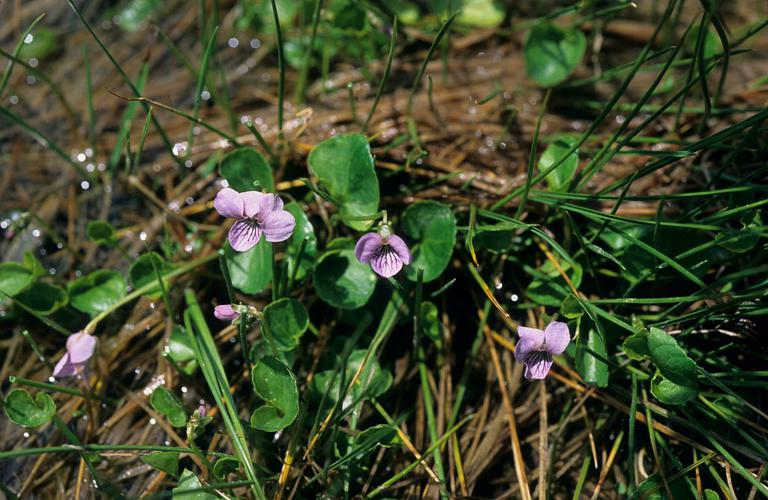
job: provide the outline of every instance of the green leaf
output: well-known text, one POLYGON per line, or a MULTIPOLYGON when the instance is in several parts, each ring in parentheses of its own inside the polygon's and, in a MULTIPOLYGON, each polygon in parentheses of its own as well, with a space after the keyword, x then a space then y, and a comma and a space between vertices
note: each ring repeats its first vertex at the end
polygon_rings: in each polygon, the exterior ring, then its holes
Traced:
POLYGON ((425 300, 421 305, 421 321, 423 333, 433 341, 438 342, 442 340, 443 336, 442 326, 437 307, 434 303, 425 300))
POLYGON ((562 303, 560 307, 560 314, 568 319, 576 319, 580 317, 584 314, 584 310, 582 305, 574 294, 570 293, 562 303))
POLYGON ((4 262, 0 264, 0 291, 10 296, 15 296, 32 285, 36 278, 33 270, 17 262, 4 262))
POLYGON ((650 352, 648 348, 647 335, 645 332, 641 331, 635 333, 627 338, 622 344, 622 349, 629 358, 640 362, 645 357, 650 357, 650 352))
POLYGON ((596 327, 592 326, 587 329, 585 333, 583 330, 577 342, 575 359, 577 372, 587 384, 594 385, 598 387, 606 387, 608 384, 609 375, 608 371, 606 342, 604 336, 596 327))
POLYGON ((325 302, 334 307, 351 310, 361 307, 367 303, 373 294, 377 280, 369 265, 360 263, 356 258, 353 250, 335 250, 324 254, 317 262, 314 272, 314 283, 318 296, 325 302))
POLYGON ((130 32, 136 32, 143 28, 145 24, 150 20, 152 15, 162 4, 161 0, 128 0, 122 7, 113 18, 118 26, 124 30, 130 32))
POLYGON ((171 451, 166 452, 156 452, 143 455, 139 457, 141 461, 153 467, 174 477, 178 477, 179 467, 179 452, 171 451))
POLYGON ((719 495, 716 491, 709 489, 705 489, 703 493, 703 499, 706 500, 720 500, 720 496, 719 495))
POLYGON ((489 225, 477 226, 473 239, 473 244, 476 250, 483 249, 495 253, 504 253, 520 244, 520 239, 519 235, 520 229, 525 226, 503 222, 493 225, 489 225))
POLYGON ((269 304, 263 311, 264 319, 277 345, 275 346, 282 351, 289 351, 294 349, 298 344, 300 339, 309 326, 309 318, 306 309, 302 303, 295 299, 287 298, 282 298, 269 304))
POLYGON ((266 356, 261 358, 252 371, 251 377, 255 393, 264 401, 263 405, 255 409, 250 418, 250 425, 257 429, 268 432, 276 432, 290 425, 295 419, 298 413, 298 391, 295 378, 289 367, 277 358, 270 356, 266 356))
POLYGON ((524 55, 527 75, 543 87, 552 87, 566 79, 575 69, 580 62, 585 52, 586 46, 586 39, 582 32, 576 27, 565 30, 547 21, 543 21, 534 26, 525 39, 524 55))
POLYGON ((177 427, 184 427, 187 422, 187 416, 180 400, 163 386, 158 386, 152 393, 150 397, 150 404, 155 410, 167 417, 172 426, 177 427))
POLYGON ((504 21, 505 16, 505 12, 495 0, 465 0, 459 15, 457 18, 457 22, 464 25, 483 28, 490 28, 498 26, 504 21))
POLYGON ((172 490, 172 500, 218 500, 219 497, 201 489, 203 485, 194 473, 188 469, 184 469, 178 483, 177 487, 172 490))
POLYGON ((157 272, 162 276, 172 270, 173 266, 164 259, 161 255, 153 250, 138 257, 131 265, 128 272, 131 281, 135 289, 140 288, 153 282, 158 284, 146 295, 152 297, 159 297, 161 290, 158 281, 157 272))
POLYGON ((406 277, 412 281, 416 281, 419 267, 423 269, 423 282, 429 282, 438 278, 447 267, 452 256, 457 232, 455 216, 448 205, 434 201, 420 201, 409 206, 405 211, 402 217, 402 229, 414 242, 411 247, 412 257, 411 265, 405 268, 406 277))
POLYGON ((365 136, 358 134, 346 134, 333 137, 322 142, 313 148, 308 158, 308 163, 311 170, 318 179, 320 186, 326 190, 336 205, 345 224, 353 229, 362 231, 370 227, 373 222, 346 219, 353 217, 369 216, 377 213, 379 205, 379 186, 369 145, 365 136))
POLYGON ((60 50, 62 41, 57 38, 56 34, 51 29, 41 26, 37 26, 30 34, 32 39, 28 38, 29 41, 25 40, 18 54, 19 59, 27 61, 34 58, 39 60, 43 60, 48 56, 60 50))
POLYGON ((225 456, 217 459, 214 463, 212 468, 212 472, 215 478, 222 481, 226 480, 227 476, 232 473, 236 473, 240 467, 240 463, 238 459, 232 456, 225 456))
MULTIPOLYGON (((560 306, 561 304, 572 291, 558 270, 548 259, 537 271, 545 276, 536 276, 529 285, 526 293, 530 300, 539 304, 553 306, 560 306)), ((576 288, 580 287, 582 276, 582 267, 577 262, 574 267, 569 263, 564 261, 559 264, 576 288)))
POLYGON ((400 441, 397 432, 391 425, 385 424, 378 424, 367 428, 354 437, 354 446, 357 447, 379 446, 388 448, 401 442, 400 441))
POLYGON ((257 150, 250 148, 240 148, 228 154, 222 159, 220 168, 221 174, 227 181, 231 188, 239 192, 250 191, 259 191, 274 192, 274 184, 272 170, 262 155, 257 150), (253 183, 258 182, 258 187, 253 183))
POLYGON ((51 397, 46 393, 42 392, 38 392, 34 399, 25 389, 13 389, 8 394, 3 404, 3 410, 10 420, 25 427, 37 427, 50 421, 56 411, 56 407, 51 397))
POLYGON ((698 386, 697 381, 697 370, 696 363, 686 355, 675 339, 663 330, 658 328, 651 327, 647 339, 648 349, 651 359, 666 379, 677 384, 696 390, 698 386))
MULTIPOLYGON (((567 156, 565 160, 556 168, 547 174, 545 178, 549 189, 553 191, 566 191, 568 186, 574 175, 579 163, 579 152, 577 148, 574 152, 567 156)), ((576 139, 564 136, 557 139, 547 147, 540 157, 538 164, 538 168, 540 172, 548 169, 553 165, 561 160, 576 143, 576 139)))
POLYGON ((88 237, 90 240, 100 244, 109 245, 114 245, 116 241, 115 231, 111 224, 102 220, 95 220, 89 222, 86 229, 88 237))
POLYGON ((298 203, 292 202, 285 205, 284 209, 294 215, 296 225, 293 234, 287 243, 286 252, 288 263, 288 275, 292 276, 295 268, 301 246, 303 240, 306 239, 298 270, 295 275, 297 280, 303 279, 312 268, 316 260, 317 252, 317 240, 314 229, 305 212, 298 203))
POLYGON ((92 316, 107 310, 124 296, 126 292, 126 286, 124 278, 120 273, 110 270, 99 270, 69 283, 67 287, 71 305, 77 309, 92 316))
POLYGON ((717 234, 715 239, 719 245, 734 253, 746 253, 753 249, 758 243, 762 235, 762 220, 760 210, 756 210, 741 219, 741 229, 733 229, 727 228, 717 234))
POLYGON ((225 258, 233 286, 243 292, 249 294, 256 294, 267 288, 272 279, 272 246, 265 238, 261 238, 258 244, 246 252, 235 252, 228 243, 224 248, 225 258))
MULTIPOLYGON (((331 401, 338 402, 341 394, 347 387, 365 358, 367 350, 359 349, 350 353, 344 368, 343 387, 341 377, 335 370, 328 370, 318 373, 311 383, 311 388, 317 397, 322 397, 326 392, 331 401)), ((345 400, 344 405, 345 407, 361 398, 375 398, 385 393, 392 384, 392 375, 387 371, 382 369, 376 357, 371 355, 357 382, 350 391, 351 400, 345 400)))
POLYGON ((196 370, 198 366, 194 351, 189 336, 181 328, 177 326, 173 330, 169 338, 167 352, 169 358, 187 375, 192 375, 196 370))
POLYGON ((66 291, 61 287, 43 282, 35 282, 33 285, 17 295, 16 299, 31 309, 43 315, 50 315, 68 303, 68 297, 66 291))
POLYGON ((35 278, 39 277, 47 273, 46 272, 41 263, 30 251, 25 251, 23 258, 23 264, 27 269, 31 271, 35 278))
POLYGON ((660 372, 657 372, 651 381, 651 392, 653 396, 661 402, 666 404, 681 405, 695 398, 698 394, 698 390, 684 385, 677 384, 664 377, 660 372))

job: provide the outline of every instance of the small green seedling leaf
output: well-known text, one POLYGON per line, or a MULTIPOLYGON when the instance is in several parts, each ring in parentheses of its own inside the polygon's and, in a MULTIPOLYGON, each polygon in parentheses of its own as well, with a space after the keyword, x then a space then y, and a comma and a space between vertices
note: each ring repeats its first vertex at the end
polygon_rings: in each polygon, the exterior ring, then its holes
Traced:
POLYGON ((164 259, 161 255, 156 252, 151 251, 138 257, 131 265, 128 273, 135 290, 153 282, 157 284, 147 295, 154 298, 159 296, 161 292, 160 286, 158 282, 158 273, 162 276, 173 270, 173 266, 164 259))
POLYGON ((181 328, 177 326, 173 330, 169 338, 167 353, 169 357, 186 375, 190 375, 194 373, 198 366, 194 351, 189 336, 181 328))
POLYGON ((438 342, 442 341, 443 335, 442 325, 440 319, 437 307, 434 303, 427 301, 423 301, 421 307, 421 321, 423 333, 434 342, 438 342))
POLYGON ((763 234, 762 227, 762 218, 759 210, 756 210, 741 219, 741 229, 725 229, 717 234, 715 238, 719 245, 734 253, 745 253, 751 251, 758 243, 763 234))
POLYGON ((222 159, 220 168, 221 174, 227 181, 230 187, 238 192, 251 191, 257 191, 274 192, 274 184, 272 170, 262 155, 256 150, 252 148, 240 148, 228 154, 222 159))
POLYGON ((366 304, 373 294, 377 280, 370 266, 361 263, 356 259, 353 249, 328 251, 318 260, 314 272, 314 283, 318 296, 325 302, 334 307, 350 310, 359 308, 366 304))
POLYGON ((334 201, 345 224, 353 229, 362 231, 370 227, 373 221, 350 220, 346 218, 362 217, 377 213, 379 205, 379 186, 368 141, 362 134, 345 134, 332 137, 315 146, 308 158, 309 167, 318 180, 321 187, 325 189, 334 201))
POLYGON ((592 326, 580 335, 576 348, 576 353, 575 358, 577 371, 584 381, 588 384, 600 387, 607 387, 609 378, 607 361, 607 349, 605 339, 603 335, 596 327, 592 326))
POLYGON ((46 274, 46 272, 41 263, 39 259, 34 256, 31 252, 26 251, 23 257, 23 264, 27 269, 31 271, 33 275, 37 278, 46 274))
POLYGON ((494 0, 464 0, 459 16, 457 18, 457 23, 468 26, 483 28, 492 28, 498 26, 504 21, 505 13, 502 7, 494 0))
POLYGON ((286 248, 286 252, 288 264, 288 275, 293 276, 295 271, 295 278, 299 280, 303 279, 315 264, 317 253, 317 240, 314 229, 305 212, 298 203, 292 202, 285 205, 284 209, 294 215, 296 225, 293 234, 289 240, 286 248), (306 240, 299 263, 298 270, 295 270, 303 240, 306 240))
POLYGON ((664 377, 661 372, 657 372, 651 381, 651 394, 662 403, 676 405, 681 405, 695 398, 698 394, 698 390, 684 385, 677 384, 664 377))
POLYGON ((404 233, 414 241, 411 247, 412 261, 410 265, 405 267, 406 277, 412 281, 416 281, 419 267, 423 269, 423 282, 429 282, 438 278, 447 267, 452 256, 455 243, 457 230, 455 217, 449 205, 434 201, 420 201, 409 206, 404 213, 402 219, 402 226, 404 233))
POLYGON ((172 490, 172 500, 218 500, 219 497, 208 492, 202 489, 203 487, 202 483, 194 473, 188 469, 184 469, 178 482, 177 487, 172 490))
POLYGON ((289 351, 294 349, 298 344, 302 336, 307 329, 309 324, 309 318, 305 307, 300 301, 290 298, 282 298, 266 306, 263 312, 264 319, 270 331, 278 349, 282 351, 289 351))
POLYGON ((95 220, 89 222, 86 229, 88 237, 90 240, 100 244, 112 246, 117 242, 114 228, 108 222, 101 220, 95 220))
POLYGON ((167 417, 172 426, 177 427, 184 427, 187 422, 187 416, 180 400, 163 386, 158 386, 152 393, 150 397, 150 404, 155 410, 167 417))
POLYGON ((143 455, 139 457, 141 461, 160 471, 164 472, 174 477, 178 478, 179 472, 179 452, 171 451, 166 452, 156 452, 143 455))
POLYGON ((629 358, 637 361, 641 361, 646 357, 650 357, 650 352, 648 348, 647 335, 644 331, 640 331, 633 334, 626 339, 622 344, 622 350, 629 358))
POLYGON ((529 77, 543 87, 552 87, 564 81, 575 69, 582 59, 586 49, 586 39, 583 33, 576 27, 565 30, 547 21, 542 21, 533 27, 526 37, 524 52, 526 71, 529 77))
POLYGON ((546 175, 545 180, 550 190, 555 191, 565 191, 573 177, 579 164, 579 153, 577 149, 566 157, 566 154, 576 143, 575 139, 568 137, 560 137, 547 147, 539 159, 538 168, 540 172, 545 171, 558 162, 563 158, 566 158, 560 165, 546 175))
POLYGON ((575 295, 572 293, 565 298, 560 307, 560 314, 564 317, 568 319, 577 319, 584 314, 584 310, 581 304, 575 295))
POLYGON ((113 18, 118 26, 124 30, 130 32, 136 32, 143 28, 151 19, 153 13, 164 3, 160 0, 130 0, 124 3, 113 18))
POLYGON ((70 298, 71 305, 77 309, 92 316, 96 315, 107 310, 124 296, 126 292, 126 284, 122 275, 116 271, 108 270, 99 270, 69 283, 67 288, 70 298))
POLYGON ((228 243, 224 248, 225 258, 233 287, 247 294, 256 294, 266 289, 272 280, 272 245, 262 237, 258 244, 245 252, 235 252, 228 243))
POLYGON ((16 299, 31 309, 45 316, 50 315, 67 304, 68 300, 67 292, 61 287, 43 282, 35 282, 33 285, 17 295, 16 299))
POLYGON ((37 26, 24 41, 18 54, 19 59, 27 61, 31 59, 36 59, 40 61, 53 54, 61 48, 61 40, 57 39, 56 34, 50 29, 43 26, 37 26))
POLYGON ((56 411, 56 407, 52 398, 46 393, 42 392, 38 392, 34 399, 25 389, 14 389, 9 392, 4 401, 3 406, 3 410, 10 420, 21 426, 28 427, 37 427, 50 421, 56 411))
POLYGON ((289 367, 277 358, 270 356, 266 356, 261 358, 252 371, 251 377, 254 389, 259 398, 263 401, 263 405, 255 409, 250 418, 250 425, 257 429, 268 432, 276 432, 290 425, 295 419, 298 413, 298 391, 295 378, 289 367))
POLYGON ((651 359, 665 379, 677 385, 688 389, 695 394, 698 388, 696 363, 686 355, 675 339, 662 329, 651 327, 647 339, 648 349, 651 359))
POLYGON ((34 271, 18 262, 4 262, 0 264, 0 291, 12 297, 16 295, 30 287, 36 278, 34 271))
POLYGON ((240 464, 239 460, 235 457, 231 456, 225 456, 217 459, 214 463, 212 469, 213 476, 217 479, 223 481, 226 479, 229 474, 235 473, 239 470, 240 464))
MULTIPOLYGON (((345 386, 341 386, 341 377, 333 370, 328 370, 318 373, 311 383, 311 388, 314 394, 319 398, 327 393, 330 400, 337 403, 343 390, 345 390, 359 368, 366 356, 366 350, 361 349, 354 351, 350 354, 346 364, 343 378, 345 386)), ((363 398, 375 398, 385 393, 392 384, 392 375, 381 367, 376 357, 370 357, 360 375, 356 384, 352 388, 349 395, 352 398, 345 398, 344 407, 363 398)))

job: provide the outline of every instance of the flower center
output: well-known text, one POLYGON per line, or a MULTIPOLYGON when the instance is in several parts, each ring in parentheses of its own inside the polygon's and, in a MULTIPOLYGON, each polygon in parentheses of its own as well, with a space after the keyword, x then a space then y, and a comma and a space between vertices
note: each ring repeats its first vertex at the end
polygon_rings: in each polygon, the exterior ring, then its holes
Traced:
POLYGON ((535 365, 544 361, 548 362, 552 362, 552 355, 545 350, 535 350, 526 355, 524 359, 525 364, 530 365, 535 365))

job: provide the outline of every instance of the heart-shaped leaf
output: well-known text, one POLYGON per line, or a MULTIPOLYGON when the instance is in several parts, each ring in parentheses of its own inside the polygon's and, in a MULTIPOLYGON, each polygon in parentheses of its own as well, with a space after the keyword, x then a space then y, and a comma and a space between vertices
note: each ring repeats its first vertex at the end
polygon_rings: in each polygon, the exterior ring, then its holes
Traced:
POLYGON ((33 285, 17 295, 16 299, 31 309, 43 315, 50 315, 68 303, 68 297, 66 291, 61 287, 43 282, 35 282, 33 285))
POLYGON ((658 371, 651 381, 651 394, 662 403, 677 405, 681 405, 695 398, 698 394, 698 390, 688 386, 675 383, 665 377, 658 371))
POLYGON ((96 315, 106 310, 124 296, 126 292, 126 286, 124 278, 120 273, 110 270, 99 270, 69 283, 67 287, 71 305, 77 309, 92 316, 96 315))
POLYGON ((179 327, 175 327, 172 332, 169 338, 167 350, 167 355, 180 370, 188 376, 195 372, 198 366, 194 351, 189 336, 179 327))
POLYGON ((419 267, 423 269, 423 279, 425 283, 438 278, 447 267, 452 256, 457 232, 455 216, 448 205, 434 201, 420 201, 409 206, 403 214, 401 226, 406 235, 413 239, 411 265, 405 267, 405 272, 408 279, 416 281, 419 267))
POLYGON ((153 467, 174 477, 178 477, 179 467, 179 452, 173 451, 169 451, 167 452, 156 452, 143 455, 139 457, 141 461, 153 467))
POLYGON ((665 378, 674 383, 683 386, 696 390, 698 386, 697 381, 697 370, 696 363, 686 355, 675 339, 663 330, 655 327, 651 327, 647 336, 647 344, 651 359, 665 378))
POLYGON ((350 218, 375 215, 378 211, 379 203, 379 186, 369 145, 365 136, 358 134, 347 134, 336 136, 326 140, 314 147, 308 158, 308 163, 311 170, 318 179, 320 186, 325 189, 337 206, 345 224, 354 229, 362 231, 371 226, 371 221, 350 220, 350 218))
POLYGON ((262 237, 258 244, 245 252, 235 252, 228 243, 224 248, 225 258, 233 286, 246 294, 255 294, 265 290, 272 280, 272 245, 262 237))
POLYGON ((302 280, 312 268, 316 260, 317 252, 317 240, 314 229, 305 212, 298 203, 292 202, 285 205, 285 210, 294 215, 296 225, 293 233, 287 244, 286 251, 288 263, 288 276, 294 276, 298 280, 302 280), (303 240, 306 240, 301 256, 300 262, 299 260, 299 252, 301 249, 303 240), (299 261, 299 265, 296 271, 296 262, 299 261))
POLYGON ((573 28, 565 30, 547 21, 543 21, 534 26, 528 34, 525 42, 524 55, 527 75, 543 87, 552 87, 566 79, 574 70, 580 62, 585 52, 586 46, 586 38, 578 28, 573 28))
POLYGON ((95 220, 89 222, 86 229, 87 233, 89 239, 99 244, 110 245, 114 245, 116 241, 115 231, 111 224, 102 220, 95 220))
POLYGON ((263 311, 264 319, 276 344, 277 349, 284 351, 289 351, 295 348, 298 344, 300 339, 308 327, 309 323, 309 318, 306 309, 302 303, 295 299, 287 298, 282 298, 269 304, 263 311))
MULTIPOLYGON (((361 349, 351 352, 344 367, 343 385, 341 375, 333 370, 328 370, 318 373, 311 383, 311 388, 316 397, 321 398, 325 393, 335 404, 341 396, 342 391, 346 390, 350 382, 366 357, 366 350, 361 349)), ((362 398, 375 398, 385 393, 392 384, 392 375, 381 367, 375 356, 370 356, 358 379, 345 399, 343 405, 344 409, 354 402, 358 402, 362 398)))
POLYGON ((161 277, 171 271, 174 267, 169 263, 159 254, 151 251, 138 257, 131 265, 128 273, 133 286, 137 289, 154 282, 158 285, 146 295, 155 297, 160 295, 160 287, 158 281, 158 272, 161 277))
POLYGON ((280 360, 271 356, 265 356, 254 366, 251 376, 255 393, 264 401, 263 405, 255 409, 250 418, 250 425, 257 429, 268 432, 276 432, 290 425, 295 419, 298 413, 298 391, 295 378, 290 369, 280 360))
POLYGON ((367 303, 373 294, 377 280, 369 265, 360 263, 356 258, 352 249, 344 249, 325 253, 317 262, 314 272, 314 283, 318 296, 324 301, 334 307, 351 310, 361 307, 367 303))
POLYGON ((25 389, 14 389, 9 392, 6 397, 3 404, 3 410, 10 420, 25 427, 37 427, 50 421, 56 411, 56 407, 51 397, 46 393, 42 392, 38 392, 34 399, 25 389))
POLYGON ((250 148, 240 148, 228 154, 222 159, 220 168, 221 174, 227 181, 230 187, 239 192, 250 191, 259 191, 274 192, 274 184, 272 171, 265 159, 257 150, 250 148))
POLYGON ((35 279, 34 271, 17 262, 4 262, 0 264, 0 291, 10 296, 15 296, 32 285, 35 279))
POLYGON ((566 190, 575 173, 579 163, 579 154, 578 149, 566 157, 565 156, 568 152, 576 143, 575 139, 563 136, 557 139, 546 148, 539 159, 538 168, 541 173, 565 157, 565 160, 557 167, 546 175, 545 180, 550 190, 555 191, 562 191, 566 190))
POLYGON ((627 338, 625 340, 622 344, 622 349, 629 358, 637 361, 641 361, 646 357, 650 357, 650 353, 648 348, 647 335, 643 330, 635 333, 627 338))
POLYGON ((172 426, 177 427, 184 427, 187 422, 187 416, 180 400, 163 386, 158 386, 152 393, 150 397, 150 404, 155 410, 167 417, 172 426))
POLYGON ((239 460, 233 456, 225 456, 217 459, 213 465, 212 472, 215 477, 220 480, 225 480, 229 474, 237 472, 240 466, 239 460))
POLYGON ((203 489, 203 485, 197 476, 191 471, 187 469, 184 469, 178 482, 177 487, 172 490, 172 500, 219 500, 218 496, 214 495, 203 489))

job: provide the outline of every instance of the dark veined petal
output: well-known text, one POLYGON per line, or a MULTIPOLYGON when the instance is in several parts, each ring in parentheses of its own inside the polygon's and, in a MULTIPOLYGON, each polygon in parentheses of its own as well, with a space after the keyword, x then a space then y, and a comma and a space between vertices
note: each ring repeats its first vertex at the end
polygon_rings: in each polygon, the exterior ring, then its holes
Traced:
POLYGON ((562 322, 552 321, 546 328, 544 332, 544 339, 546 350, 553 355, 558 355, 565 351, 570 341, 570 336, 568 327, 566 323, 562 322))
POLYGON ((244 203, 240 193, 230 188, 222 188, 217 194, 214 201, 214 207, 219 214, 225 217, 234 218, 241 218, 245 216, 244 203))
POLYGON ((228 236, 230 244, 235 251, 247 251, 256 245, 260 239, 261 235, 261 230, 256 222, 250 219, 239 219, 231 228, 228 236))
POLYGON ((66 343, 67 351, 69 355, 69 359, 71 363, 78 364, 88 361, 93 355, 96 343, 96 338, 93 336, 85 332, 79 332, 69 336, 66 343))
POLYGON ((278 242, 286 240, 292 235, 296 224, 294 216, 289 211, 282 210, 272 212, 265 217, 261 224, 261 228, 268 242, 278 242))
POLYGON ((387 245, 382 245, 370 261, 371 266, 375 273, 376 273, 382 277, 387 278, 394 276, 402 269, 403 263, 396 251, 387 245))
POLYGON ((528 354, 524 360, 525 368, 526 366, 524 375, 526 379, 533 380, 540 380, 545 378, 551 368, 552 362, 552 355, 545 351, 533 351, 528 354))
POLYGON ((515 348, 514 355, 517 362, 524 363, 527 356, 531 353, 537 350, 538 344, 534 341, 529 338, 522 338, 516 343, 515 348))
POLYGON ((366 234, 359 239, 355 247, 355 256, 360 262, 368 264, 373 258, 382 246, 382 241, 380 236, 376 233, 371 232, 366 234))
POLYGON ((411 254, 409 249, 403 239, 396 235, 390 235, 387 240, 387 244, 396 252, 403 264, 408 265, 411 261, 411 254))

